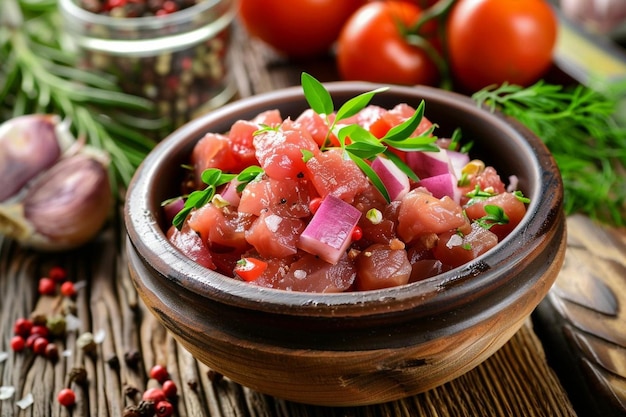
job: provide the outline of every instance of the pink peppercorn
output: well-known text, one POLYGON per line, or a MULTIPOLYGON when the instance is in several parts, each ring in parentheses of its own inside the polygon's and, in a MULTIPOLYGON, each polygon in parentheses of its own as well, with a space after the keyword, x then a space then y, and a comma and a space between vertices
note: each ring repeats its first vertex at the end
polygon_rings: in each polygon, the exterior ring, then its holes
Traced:
POLYGON ((151 401, 156 404, 162 401, 166 401, 166 397, 162 389, 158 388, 154 387, 156 388, 150 388, 143 393, 142 398, 145 401, 151 401))
POLYGON ((55 281, 50 278, 44 277, 39 280, 38 289, 38 290, 41 295, 54 295, 54 294, 56 290, 56 286, 55 281))
POLYGON ((74 283, 70 281, 66 281, 61 285, 60 290, 61 294, 66 297, 73 297, 75 296, 77 292, 74 283))
POLYGON ((175 398, 177 394, 177 386, 175 382, 171 380, 165 380, 162 385, 162 389, 167 398, 170 399, 175 398))
POLYGON ((57 399, 60 404, 65 407, 70 407, 74 405, 76 400, 76 398, 75 394, 73 390, 69 388, 63 388, 58 394, 57 399))
POLYGON ((150 378, 156 379, 159 383, 163 384, 168 378, 169 380, 169 374, 165 366, 161 365, 154 365, 150 370, 150 374, 149 372, 150 378))
POLYGON ((32 335, 38 335, 47 338, 49 335, 49 329, 44 325, 33 325, 30 331, 31 336, 32 335))
POLYGON ((172 415, 173 413, 173 406, 170 402, 166 401, 161 401, 156 404, 156 416, 159 417, 168 417, 172 415))
POLYGON ((48 277, 56 282, 64 282, 67 277, 67 273, 65 269, 59 266, 54 266, 49 269, 48 277))
POLYGON ((179 10, 178 6, 174 1, 170 0, 165 0, 162 6, 162 10, 163 10, 167 13, 173 13, 179 10))
POLYGON ((24 318, 19 318, 15 321, 14 326, 14 334, 19 335, 23 337, 28 337, 28 335, 30 335, 32 327, 33 327, 33 323, 31 320, 24 318))
POLYGON ((46 349, 48 345, 48 340, 44 337, 39 336, 34 340, 32 348, 34 353, 40 355, 45 355, 46 353, 46 349))
POLYGON ((20 352, 21 351, 25 348, 26 344, 26 343, 23 337, 19 335, 16 335, 11 338, 10 345, 12 350, 16 352, 20 352))

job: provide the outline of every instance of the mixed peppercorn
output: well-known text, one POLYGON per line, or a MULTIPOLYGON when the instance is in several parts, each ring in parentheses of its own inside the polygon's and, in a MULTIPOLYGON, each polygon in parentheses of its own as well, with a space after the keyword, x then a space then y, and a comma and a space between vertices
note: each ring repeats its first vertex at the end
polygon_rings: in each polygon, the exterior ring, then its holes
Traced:
POLYGON ((202 0, 77 0, 79 7, 94 14, 113 17, 109 22, 95 21, 72 22, 71 27, 81 27, 75 35, 84 39, 78 42, 83 45, 91 44, 95 38, 101 46, 96 49, 81 47, 82 56, 81 67, 113 75, 124 92, 136 96, 146 98, 154 104, 154 112, 139 115, 158 119, 164 125, 162 129, 155 129, 154 135, 159 139, 205 110, 224 103, 234 95, 234 84, 228 76, 228 63, 227 52, 231 36, 229 20, 224 18, 230 16, 231 1, 208 3, 202 0), (197 6, 193 13, 179 19, 167 20, 168 16, 190 8, 197 6), (121 30, 117 24, 125 20, 127 24, 121 30), (120 42, 124 42, 128 46, 120 48, 120 42), (182 39, 196 39, 190 43, 182 39))
POLYGON ((126 17, 130 18, 167 15, 190 7, 198 3, 198 0, 81 0, 79 4, 81 8, 96 14, 103 14, 118 17, 126 17))
MULTIPOLYGON (((10 341, 11 350, 17 353, 31 352, 35 355, 41 356, 55 362, 60 358, 59 349, 56 342, 63 343, 63 339, 69 330, 65 314, 71 312, 65 307, 62 314, 51 314, 38 311, 33 312, 30 317, 19 317, 13 324, 13 335, 10 341)), ((174 414, 176 401, 178 394, 178 388, 164 365, 157 364, 150 369, 148 376, 154 383, 148 383, 149 388, 142 392, 140 400, 136 405, 125 407, 123 415, 127 417, 168 417, 174 414)), ((47 275, 38 279, 38 293, 43 297, 59 297, 63 301, 73 301, 82 287, 69 279, 67 272, 63 267, 55 266, 48 271, 47 275)), ((67 384, 57 394, 56 400, 61 405, 68 408, 73 407, 77 401, 77 395, 73 388, 84 385, 88 379, 86 369, 74 367, 69 371, 67 384)), ((96 350, 97 345, 96 338, 91 332, 83 332, 76 340, 76 347, 87 354, 93 354, 96 350)), ((134 397, 139 391, 133 390, 128 395, 134 397)), ((54 301, 54 305, 63 305, 54 301)))

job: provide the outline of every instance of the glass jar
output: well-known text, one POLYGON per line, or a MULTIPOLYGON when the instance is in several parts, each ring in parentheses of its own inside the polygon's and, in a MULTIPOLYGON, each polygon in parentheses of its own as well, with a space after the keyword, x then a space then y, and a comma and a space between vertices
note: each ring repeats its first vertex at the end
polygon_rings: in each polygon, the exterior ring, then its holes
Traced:
POLYGON ((137 17, 122 17, 93 13, 79 6, 78 0, 59 0, 60 11, 65 29, 80 51, 82 66, 115 75, 123 92, 150 99, 155 105, 156 115, 165 118, 174 129, 200 114, 228 102, 236 93, 235 83, 230 70, 229 46, 231 38, 231 29, 237 6, 236 0, 200 0, 193 6, 165 15, 137 17))

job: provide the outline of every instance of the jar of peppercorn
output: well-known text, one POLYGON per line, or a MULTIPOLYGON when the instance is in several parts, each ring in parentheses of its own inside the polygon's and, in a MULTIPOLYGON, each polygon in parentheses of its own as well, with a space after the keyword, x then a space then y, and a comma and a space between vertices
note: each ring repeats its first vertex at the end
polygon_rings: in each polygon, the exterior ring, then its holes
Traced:
POLYGON ((230 70, 229 47, 232 23, 236 14, 237 0, 59 0, 59 6, 65 28, 81 54, 81 66, 115 75, 123 92, 148 99, 154 103, 156 115, 167 122, 168 127, 176 128, 202 113, 225 103, 235 95, 236 89, 230 70))

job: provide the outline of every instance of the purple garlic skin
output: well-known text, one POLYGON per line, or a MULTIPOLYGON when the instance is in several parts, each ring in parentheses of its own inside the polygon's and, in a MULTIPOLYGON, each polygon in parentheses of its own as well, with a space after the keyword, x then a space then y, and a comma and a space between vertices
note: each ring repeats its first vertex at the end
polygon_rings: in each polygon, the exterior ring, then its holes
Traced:
POLYGON ((42 176, 36 179, 30 186, 22 201, 24 216, 30 223, 38 235, 44 236, 49 246, 63 249, 76 247, 85 243, 93 238, 103 226, 111 211, 113 199, 107 168, 99 159, 87 154, 77 154, 61 159, 42 176))
POLYGON ((54 164, 59 158, 62 152, 57 135, 56 127, 59 123, 59 116, 36 114, 22 116, 11 119, 0 125, 0 202, 7 200, 15 195, 31 180, 54 164))

